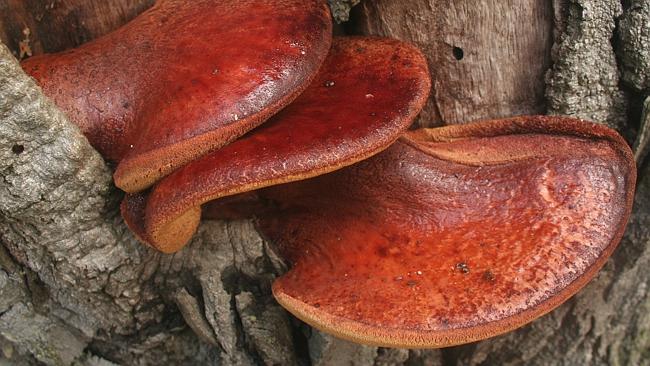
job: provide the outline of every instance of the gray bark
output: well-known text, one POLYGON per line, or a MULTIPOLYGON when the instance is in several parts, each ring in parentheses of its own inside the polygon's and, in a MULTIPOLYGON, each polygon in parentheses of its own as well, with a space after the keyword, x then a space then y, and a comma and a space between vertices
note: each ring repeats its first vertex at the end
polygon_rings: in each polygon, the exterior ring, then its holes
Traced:
POLYGON ((548 102, 548 113, 555 114, 569 115, 605 123, 611 127, 620 130, 624 129, 627 123, 627 100, 624 94, 619 88, 619 72, 612 42, 617 18, 622 15, 622 6, 619 0, 570 0, 568 1, 555 1, 556 19, 556 40, 552 54, 554 63, 547 75, 547 85, 546 94, 548 102))
POLYGON ((638 91, 646 92, 650 91, 650 25, 648 21, 650 18, 650 0, 634 0, 630 2, 624 15, 619 22, 620 30, 618 33, 619 44, 620 66, 622 74, 622 79, 630 86, 638 91))
POLYGON ((338 23, 344 22, 349 20, 349 14, 352 8, 353 7, 358 4, 362 0, 328 0, 332 14, 333 18, 338 23))
POLYGON ((284 268, 248 222, 205 222, 188 248, 173 256, 164 256, 139 244, 126 228, 118 213, 119 194, 111 182, 111 172, 84 137, 42 93, 32 80, 24 74, 6 47, 0 46, 0 217, 0 238, 4 248, 0 273, 1 297, 0 334, 8 350, 3 356, 51 364, 63 364, 100 357, 130 364, 151 364, 157 362, 188 363, 219 360, 223 364, 252 364, 260 361, 271 364, 295 364, 292 332, 287 314, 270 298, 270 281, 284 268), (199 342, 192 329, 201 329, 203 342, 199 342))
MULTIPOLYGON (((81 134, 22 71, 11 53, 0 44, 0 283, 0 364, 96 365, 203 364, 244 365, 260 364, 369 365, 542 365, 553 364, 578 365, 627 365, 650 364, 650 301, 648 294, 650 251, 650 165, 641 170, 633 217, 622 243, 597 279, 556 311, 513 333, 474 344, 441 350, 416 351, 359 346, 324 335, 295 320, 276 304, 269 291, 272 280, 287 268, 258 234, 250 221, 205 221, 189 246, 173 256, 161 255, 139 244, 128 231, 117 213, 120 194, 112 185, 110 170, 81 134)), ((572 114, 608 122, 633 138, 639 121, 631 118, 631 100, 641 100, 648 94, 648 1, 631 1, 624 10, 618 1, 598 0, 556 1, 554 5, 556 30, 551 67, 546 80, 547 107, 551 112, 572 114), (618 76, 631 91, 622 92, 618 76)), ((351 1, 341 1, 340 19, 344 19, 351 1)), ((390 21, 389 13, 374 21, 390 21)), ((407 40, 408 32, 394 27, 407 40)), ((403 27, 428 26, 414 22, 403 27)), ((648 146, 644 138, 638 146, 648 146)))

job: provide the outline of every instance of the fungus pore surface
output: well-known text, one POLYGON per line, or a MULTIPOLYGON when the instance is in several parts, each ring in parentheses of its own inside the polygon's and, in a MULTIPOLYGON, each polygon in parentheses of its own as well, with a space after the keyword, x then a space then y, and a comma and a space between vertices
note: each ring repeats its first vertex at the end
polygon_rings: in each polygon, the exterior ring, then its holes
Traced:
POLYGON ((133 230, 147 243, 160 250, 167 252, 178 250, 189 240, 200 218, 200 206, 210 200, 268 186, 307 178, 326 173, 367 158, 388 147, 408 128, 428 97, 430 82, 426 61, 422 54, 412 45, 392 39, 352 37, 335 39, 331 51, 314 81, 295 101, 260 127, 239 140, 188 164, 159 182, 144 199, 140 194, 128 196, 123 206, 123 215, 133 230))
POLYGON ((114 177, 116 185, 128 193, 143 190, 175 169, 209 151, 225 145, 257 126, 289 103, 306 88, 326 56, 331 42, 331 20, 327 2, 319 0, 254 0, 196 1, 160 0, 151 8, 118 30, 72 50, 56 54, 37 56, 24 61, 22 67, 38 81, 47 96, 53 99, 81 129, 95 148, 106 158, 118 164, 114 177))
POLYGON ((393 347, 441 347, 481 340, 517 328, 558 306, 594 277, 620 240, 631 210, 636 173, 631 151, 619 135, 603 126, 562 117, 524 117, 408 132, 391 147, 369 159, 336 172, 308 180, 267 188, 259 194, 273 203, 274 210, 259 219, 259 229, 292 264, 292 269, 273 284, 276 299, 296 316, 317 328, 356 342, 393 347))

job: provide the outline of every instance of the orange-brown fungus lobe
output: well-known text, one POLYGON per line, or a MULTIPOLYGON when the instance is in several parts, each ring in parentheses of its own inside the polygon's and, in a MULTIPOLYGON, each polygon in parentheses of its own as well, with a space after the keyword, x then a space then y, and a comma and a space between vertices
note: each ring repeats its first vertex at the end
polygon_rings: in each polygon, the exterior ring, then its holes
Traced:
POLYGON ((259 228, 293 264, 293 268, 274 283, 273 291, 279 302, 301 319, 325 331, 358 342, 386 346, 411 347, 442 347, 479 340, 511 330, 548 312, 574 294, 594 276, 621 239, 631 208, 636 173, 631 153, 624 141, 614 132, 601 126, 561 117, 526 117, 410 132, 385 151, 364 162, 318 178, 265 189, 259 194, 278 203, 278 211, 260 218, 259 228))
POLYGON ((257 126, 293 100, 311 81, 329 50, 331 39, 331 22, 328 7, 323 0, 200 0, 196 1, 162 0, 134 20, 116 31, 73 50, 31 58, 23 63, 23 68, 37 80, 46 94, 54 100, 82 130, 92 144, 105 158, 119 163, 114 178, 117 186, 128 192, 140 191, 180 166, 209 151, 224 145, 257 126))
POLYGON ((178 217, 190 210, 198 210, 201 204, 214 199, 277 184, 308 178, 335 170, 366 158, 384 149, 394 142, 411 123, 426 101, 431 86, 425 58, 414 46, 395 40, 374 38, 342 38, 334 40, 332 49, 315 80, 294 102, 259 128, 237 141, 190 163, 164 179, 154 187, 147 200, 144 224, 145 228, 133 229, 146 232, 153 247, 167 251, 173 249, 168 242, 186 242, 190 237, 179 240, 180 236, 167 228, 171 224, 177 224, 178 217))

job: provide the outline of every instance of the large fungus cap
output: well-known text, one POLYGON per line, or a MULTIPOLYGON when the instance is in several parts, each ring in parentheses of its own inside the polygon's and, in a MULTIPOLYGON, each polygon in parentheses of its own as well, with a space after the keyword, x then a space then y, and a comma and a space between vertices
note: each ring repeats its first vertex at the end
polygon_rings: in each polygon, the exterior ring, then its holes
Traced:
POLYGON ((399 347, 444 347, 478 340, 510 331, 548 312, 574 294, 594 276, 618 244, 631 211, 636 172, 631 152, 620 136, 605 127, 562 117, 526 117, 410 132, 384 152, 348 168, 313 179, 265 189, 259 194, 276 202, 278 210, 260 219, 259 228, 294 266, 273 284, 275 298, 297 317, 318 328, 350 340, 375 345, 399 347))
POLYGON ((117 186, 128 192, 141 191, 180 166, 209 151, 224 145, 257 126, 289 103, 304 90, 314 76, 329 50, 331 39, 331 20, 326 2, 321 0, 200 0, 194 1, 162 0, 120 29, 76 49, 56 54, 35 57, 23 62, 24 69, 38 81, 45 93, 57 103, 82 130, 92 144, 105 157, 119 163, 114 176, 117 186))
MULTIPOLYGON (((341 38, 335 40, 330 53, 316 78, 306 91, 289 106, 258 129, 237 141, 190 163, 164 179, 154 187, 147 199, 146 207, 126 202, 123 206, 123 215, 130 226, 150 245, 165 252, 178 251, 192 236, 178 234, 194 232, 178 228, 196 227, 200 216, 200 205, 214 199, 277 184, 308 178, 335 170, 371 156, 391 145, 411 123, 426 101, 430 87, 430 83, 426 60, 416 48, 400 41, 376 38, 341 38), (135 218, 144 214, 144 221, 135 218)), ((143 199, 130 196, 126 201, 143 199)))

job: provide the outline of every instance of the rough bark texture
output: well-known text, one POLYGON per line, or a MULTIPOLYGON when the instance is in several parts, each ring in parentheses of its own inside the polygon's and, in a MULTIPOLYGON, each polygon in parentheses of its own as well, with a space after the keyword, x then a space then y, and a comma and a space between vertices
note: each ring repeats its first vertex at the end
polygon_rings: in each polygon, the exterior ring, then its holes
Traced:
POLYGON ((650 18, 650 0, 631 0, 628 5, 624 15, 621 18, 619 22, 620 31, 618 32, 620 65, 623 81, 638 91, 650 91, 650 25, 648 21, 650 18))
POLYGON ((644 161, 650 148, 650 96, 645 99, 643 104, 642 111, 638 133, 634 145, 635 159, 639 162, 644 161))
POLYGON ((569 115, 605 123, 611 127, 620 130, 625 128, 627 120, 627 101, 623 93, 619 88, 619 73, 612 43, 617 18, 622 14, 622 6, 619 0, 571 0, 564 2, 555 0, 556 22, 556 42, 553 48, 553 66, 547 74, 547 83, 548 113, 569 115))
MULTIPOLYGON (((0 363, 59 365, 163 364, 466 365, 588 365, 625 365, 650 364, 650 300, 648 296, 650 254, 650 165, 642 169, 633 217, 622 244, 598 278, 562 307, 522 329, 491 340, 444 350, 415 351, 358 346, 315 331, 292 318, 274 302, 270 294, 270 281, 286 269, 265 241, 260 238, 250 221, 204 222, 190 246, 173 256, 163 256, 138 244, 124 226, 116 209, 121 195, 111 184, 111 171, 81 135, 22 72, 9 51, 0 45, 0 280, 0 363)), ((617 0, 556 0, 551 8, 539 2, 501 4, 495 1, 462 2, 393 1, 366 1, 356 18, 359 28, 417 42, 428 54, 436 88, 422 123, 456 123, 471 119, 544 110, 593 118, 616 126, 633 138, 639 123, 618 83, 619 69, 631 100, 643 100, 648 92, 648 1, 628 0, 624 9, 617 0), (526 64, 522 68, 504 57, 510 52, 526 64), (502 17, 521 17, 528 12, 532 17, 514 22, 502 17), (552 58, 546 91, 542 80, 552 58), (459 61, 454 47, 463 48, 463 57, 459 61)), ((80 34, 47 49, 44 44, 69 32, 55 26, 33 25, 75 1, 51 1, 40 20, 24 21, 30 29, 34 53, 72 45, 104 32, 136 13, 150 0, 93 2, 93 9, 119 19, 94 23, 87 18, 80 34)), ((8 6, 40 9, 46 2, 0 0, 0 36, 19 57, 23 13, 5 12, 8 6), (18 19, 18 33, 7 33, 7 19, 18 19)), ((343 20, 352 1, 334 1, 331 6, 341 5, 339 16, 343 20)))
POLYGON ((336 21, 338 23, 344 22, 349 20, 349 15, 351 8, 358 4, 362 0, 328 0, 333 17, 336 21))

